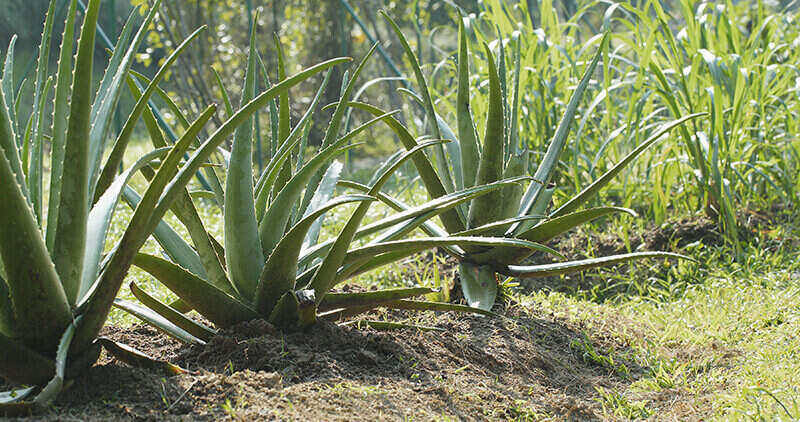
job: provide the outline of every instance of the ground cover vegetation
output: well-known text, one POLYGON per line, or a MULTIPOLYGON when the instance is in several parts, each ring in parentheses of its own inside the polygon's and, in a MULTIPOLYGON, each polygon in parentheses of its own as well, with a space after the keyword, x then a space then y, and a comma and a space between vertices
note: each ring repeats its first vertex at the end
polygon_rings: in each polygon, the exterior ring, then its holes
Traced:
POLYGON ((272 1, 257 10, 251 2, 135 2, 51 0, 37 50, 23 47, 30 36, 4 38, 0 104, 0 220, 0 374, 9 392, 0 394, 0 412, 9 415, 37 414, 44 418, 271 419, 610 420, 793 420, 800 417, 796 335, 798 328, 798 169, 796 7, 778 2, 414 1, 325 1, 310 10, 303 1, 272 1), (306 31, 319 12, 341 17, 332 25, 306 31))

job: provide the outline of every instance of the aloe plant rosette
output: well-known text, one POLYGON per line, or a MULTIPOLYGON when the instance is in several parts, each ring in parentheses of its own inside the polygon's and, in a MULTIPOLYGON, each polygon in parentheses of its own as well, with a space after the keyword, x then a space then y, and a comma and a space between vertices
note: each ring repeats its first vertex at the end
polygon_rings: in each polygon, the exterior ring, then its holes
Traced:
MULTIPOLYGON (((414 72, 420 94, 400 89, 422 106, 432 138, 453 140, 447 148, 441 147, 428 156, 420 154, 413 159, 421 180, 431 198, 439 198, 459 189, 480 186, 528 174, 531 154, 526 145, 520 146, 518 133, 520 53, 517 41, 514 79, 516 88, 510 105, 504 95, 505 72, 501 76, 495 63, 493 53, 487 44, 483 45, 489 77, 489 98, 483 140, 478 136, 470 107, 469 46, 463 21, 459 21, 458 82, 455 112, 457 119, 457 134, 436 111, 425 77, 416 58, 399 27, 388 15, 384 15, 404 49, 414 72)), ((598 207, 578 210, 637 156, 672 129, 702 114, 694 114, 666 123, 607 172, 554 211, 548 213, 555 186, 551 183, 578 107, 602 54, 601 47, 585 68, 551 140, 526 189, 518 183, 473 199, 463 206, 453 208, 440 215, 442 226, 428 221, 419 227, 431 236, 488 236, 529 241, 539 245, 584 223, 614 213, 636 214, 631 210, 619 207, 598 207)), ((493 306, 497 293, 497 275, 520 277, 539 277, 566 273, 645 258, 682 257, 668 252, 639 252, 585 260, 559 262, 546 265, 520 265, 535 249, 503 246, 470 246, 443 248, 460 262, 458 267, 462 290, 469 305, 486 310, 493 306)), ((390 115, 381 118, 394 131, 406 148, 416 148, 416 141, 409 129, 390 115)), ((384 194, 381 199, 388 205, 401 212, 410 206, 384 194)), ((378 116, 384 112, 366 104, 350 103, 354 107, 378 116)), ((592 39, 602 46, 610 38, 606 35, 592 39)))

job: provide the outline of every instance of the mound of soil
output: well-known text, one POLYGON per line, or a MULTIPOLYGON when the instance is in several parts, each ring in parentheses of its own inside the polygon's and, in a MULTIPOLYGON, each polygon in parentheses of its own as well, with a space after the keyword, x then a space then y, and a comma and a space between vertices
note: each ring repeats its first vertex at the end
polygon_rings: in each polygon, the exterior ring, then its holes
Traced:
MULTIPOLYGON (((321 322, 305 332, 282 334, 265 321, 251 321, 223 331, 206 345, 179 345, 150 328, 141 325, 127 330, 107 329, 106 336, 182 366, 192 373, 172 376, 127 366, 106 358, 62 393, 55 406, 36 420, 344 420, 429 420, 445 417, 458 420, 499 420, 553 417, 564 420, 599 420, 602 410, 595 387, 618 388, 635 379, 636 370, 624 374, 584 358, 587 341, 594 350, 625 349, 624 345, 607 344, 587 339, 582 327, 574 327, 552 317, 517 309, 508 311, 510 318, 491 318, 451 314, 429 315, 413 322, 436 328, 433 332, 410 328, 385 332, 321 322)), ((394 312, 372 317, 409 318, 410 314, 394 312)), ((629 369, 637 367, 631 362, 624 362, 629 369)))

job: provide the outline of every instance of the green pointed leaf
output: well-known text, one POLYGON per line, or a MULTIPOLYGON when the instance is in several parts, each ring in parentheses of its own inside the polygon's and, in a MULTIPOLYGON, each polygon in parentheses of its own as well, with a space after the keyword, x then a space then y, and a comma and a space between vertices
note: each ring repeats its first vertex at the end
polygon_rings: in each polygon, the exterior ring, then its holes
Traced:
POLYGON ((196 322, 169 306, 162 303, 148 294, 148 293, 138 287, 135 283, 131 282, 130 287, 132 293, 142 304, 168 321, 202 342, 208 342, 217 332, 196 322))
MULTIPOLYGON (((153 236, 170 259, 175 263, 186 269, 201 278, 207 279, 207 275, 202 262, 196 251, 168 224, 162 219, 153 231, 153 236)), ((141 198, 131 187, 126 187, 123 191, 123 197, 127 204, 134 210, 141 200, 141 198)))
POLYGON ((665 252, 638 252, 636 253, 622 254, 605 257, 582 260, 539 265, 521 266, 512 265, 497 269, 499 273, 509 276, 521 278, 527 278, 544 277, 581 271, 602 266, 606 266, 618 264, 640 259, 651 258, 659 258, 692 259, 683 255, 665 252))
POLYGON ((166 155, 169 149, 164 147, 150 152, 141 157, 129 168, 117 177, 115 181, 95 204, 89 214, 87 221, 87 236, 86 247, 83 259, 83 272, 77 298, 82 298, 93 284, 99 273, 99 265, 105 245, 109 227, 117 204, 122 193, 130 179, 135 173, 155 160, 166 155))
MULTIPOLYGON (((418 154, 412 157, 414 164, 417 169, 429 195, 434 199, 447 194, 443 184, 433 167, 429 159, 423 154, 418 154)), ((418 145, 407 129, 398 121, 392 117, 386 117, 382 119, 398 137, 401 142, 407 150, 411 150, 418 145)), ((466 229, 465 223, 455 211, 451 211, 442 215, 441 219, 448 232, 458 232, 466 229)), ((368 104, 354 102, 347 104, 352 107, 361 109, 377 116, 386 114, 381 110, 368 104)))
POLYGON ((246 321, 257 317, 256 312, 247 305, 180 267, 163 259, 149 255, 140 253, 135 256, 134 264, 150 274, 175 293, 186 303, 217 326, 222 328, 230 326, 239 322, 246 321))
MULTIPOLYGON (((46 247, 34 215, 18 184, 13 182, 14 176, 10 165, 4 155, 0 155, 0 222, 3 231, 0 240, 0 259, 3 263, 12 304, 16 314, 18 331, 21 340, 28 346, 45 353, 54 352, 56 347, 55 342, 72 319, 72 314, 65 294, 46 247)), ((0 108, 0 114, 6 114, 5 108, 0 108)))
POLYGON ((379 290, 375 291, 352 293, 329 293, 318 306, 318 310, 322 312, 339 308, 343 308, 367 306, 378 306, 381 304, 423 295, 436 291, 426 287, 415 287, 413 288, 400 288, 379 290))
MULTIPOLYGON (((487 44, 484 44, 488 62, 490 84, 489 91, 489 106, 481 156, 475 184, 485 184, 495 182, 503 178, 504 154, 504 126, 503 101, 499 79, 491 51, 487 44)), ((505 217, 502 206, 497 206, 503 204, 503 192, 494 192, 490 194, 474 199, 469 209, 468 228, 474 228, 505 217)))
MULTIPOLYGON (((42 355, 36 351, 26 346, 20 340, 10 338, 0 333, 0 371, 5 379, 19 384, 36 385, 41 385, 48 381, 52 377, 55 370, 55 365, 54 361, 42 355)), ((55 336, 58 338, 59 334, 55 336)))
POLYGON ((469 62, 469 55, 466 32, 464 28, 464 18, 459 18, 458 82, 456 111, 458 130, 458 136, 461 152, 460 158, 463 175, 463 187, 474 187, 478 170, 477 166, 480 161, 480 151, 473 119, 470 107, 469 62))
POLYGON ((115 142, 111 152, 99 176, 94 194, 96 199, 104 192, 111 183, 119 167, 132 136, 137 123, 146 109, 148 103, 153 93, 157 91, 157 86, 169 71, 170 67, 174 64, 178 57, 183 53, 193 40, 197 38, 206 28, 202 27, 194 32, 188 37, 168 56, 144 91, 138 98, 122 129, 115 142))
MULTIPOLYGON (((433 129, 433 135, 434 139, 443 139, 438 126, 434 107, 426 81, 418 62, 416 55, 414 54, 401 30, 391 17, 384 11, 380 11, 381 14, 393 30, 405 52, 416 78, 425 107, 426 113, 433 129)), ((446 192, 451 192, 455 190, 453 180, 448 167, 444 147, 440 145, 435 149, 437 166, 446 192)))
MULTIPOLYGON (((570 98, 565 112, 560 121, 555 133, 541 162, 534 176, 541 183, 532 183, 526 191, 518 212, 517 216, 529 215, 547 186, 554 172, 560 156, 566 142, 569 131, 579 104, 602 54, 603 49, 599 48, 594 57, 587 67, 581 80, 570 98)), ((520 225, 516 224, 507 230, 506 235, 511 236, 520 231, 520 225)), ((601 47, 606 43, 610 33, 606 33, 600 42, 601 47)))
POLYGON ((85 248, 89 199, 88 184, 90 172, 90 159, 89 155, 92 82, 86 75, 92 75, 96 26, 101 0, 90 0, 82 26, 73 76, 72 93, 65 148, 65 163, 71 164, 63 168, 61 195, 59 199, 57 225, 53 246, 54 263, 70 305, 76 302, 82 274, 83 257, 85 248))
POLYGON ((161 314, 147 307, 131 302, 120 299, 114 300, 114 306, 137 318, 161 332, 185 344, 195 344, 204 345, 204 341, 192 335, 188 332, 170 321, 161 314))
MULTIPOLYGON (((245 297, 251 297, 255 294, 258 279, 264 264, 264 253, 259 239, 258 224, 256 219, 254 191, 252 171, 252 151, 254 119, 251 117, 235 130, 230 163, 226 179, 224 211, 225 253, 226 266, 230 280, 245 297)), ((244 106, 255 96, 257 75, 255 25, 250 28, 250 51, 240 106, 244 106)))
POLYGON ((375 200, 375 198, 364 195, 352 195, 337 198, 323 205, 298 222, 279 242, 267 261, 261 274, 255 301, 257 311, 263 315, 270 313, 283 295, 295 288, 295 280, 298 269, 298 259, 303 242, 309 229, 314 222, 325 213, 334 207, 348 203, 375 200))
POLYGON ((608 171, 583 190, 560 207, 553 214, 554 217, 564 215, 576 209, 593 196, 632 161, 645 150, 657 141, 664 135, 674 128, 681 125, 687 121, 704 115, 707 113, 694 113, 668 123, 664 125, 646 140, 608 171))
POLYGON ((64 164, 65 145, 69 110, 70 106, 72 59, 74 44, 75 20, 77 0, 70 0, 70 4, 66 17, 60 50, 53 106, 52 134, 51 147, 50 179, 47 221, 46 243, 49 251, 53 251, 58 215, 58 205, 60 204, 61 182, 64 164))
POLYGON ((498 317, 502 317, 502 316, 488 310, 468 306, 445 303, 423 301, 403 300, 392 302, 384 305, 384 307, 395 309, 415 310, 424 311, 454 312, 473 313, 487 316, 498 317))

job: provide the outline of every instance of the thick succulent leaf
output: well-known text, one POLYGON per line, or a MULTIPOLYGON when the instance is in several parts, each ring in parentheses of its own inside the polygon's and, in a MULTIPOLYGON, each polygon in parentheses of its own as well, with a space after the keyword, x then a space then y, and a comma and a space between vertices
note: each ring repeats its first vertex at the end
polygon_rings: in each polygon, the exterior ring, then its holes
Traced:
POLYGON ((134 367, 138 367, 161 372, 167 375, 177 375, 187 373, 187 371, 175 365, 163 360, 155 359, 129 346, 118 343, 106 337, 101 337, 97 339, 104 349, 116 359, 134 367))
POLYGON ((634 253, 616 255, 605 257, 582 260, 539 265, 521 266, 512 265, 504 267, 500 267, 496 268, 498 273, 509 276, 521 278, 533 278, 564 274, 581 271, 602 266, 614 265, 640 259, 653 258, 659 258, 692 259, 683 255, 666 252, 638 252, 634 253))
POLYGON ((50 181, 47 220, 46 243, 48 248, 52 253, 56 230, 61 189, 61 180, 63 172, 67 123, 71 90, 72 57, 74 44, 75 20, 77 0, 71 0, 69 8, 67 12, 61 44, 56 78, 55 95, 53 106, 50 173, 50 181))
MULTIPOLYGON (((506 187, 502 193, 502 201, 501 210, 504 218, 509 218, 514 216, 519 207, 524 191, 523 186, 519 185, 506 187)), ((503 175, 504 178, 521 176, 527 174, 529 159, 529 152, 526 150, 519 152, 511 152, 506 165, 503 175)))
MULTIPOLYGON (((417 170, 429 195, 433 198, 437 198, 447 194, 447 192, 441 180, 434 169, 432 164, 425 154, 417 154, 411 158, 417 170)), ((396 135, 407 150, 411 150, 418 145, 408 130, 398 121, 393 117, 389 116, 382 119, 396 135)), ((458 232, 466 229, 466 225, 455 210, 442 214, 441 219, 448 232, 458 232)), ((355 102, 350 102, 349 106, 366 111, 376 116, 385 115, 383 111, 373 106, 367 104, 355 102)))
MULTIPOLYGON (((162 220, 158 224, 153 232, 153 236, 170 259, 174 262, 201 278, 207 279, 207 275, 200 258, 197 253, 169 224, 162 220)), ((139 194, 129 187, 125 187, 123 191, 123 198, 129 206, 134 210, 141 200, 139 194)))
MULTIPOLYGON (((197 251, 209 281, 219 288, 233 295, 236 288, 229 280, 223 265, 224 257, 217 254, 197 210, 192 201, 187 189, 185 187, 172 206, 172 210, 186 228, 197 251)), ((154 147, 162 147, 167 145, 162 132, 159 128, 152 110, 145 110, 142 117, 154 147)), ((138 87, 131 83, 132 79, 129 79, 129 86, 135 99, 142 95, 138 87)), ((146 178, 152 178, 152 170, 145 168, 141 170, 146 178)))
MULTIPOLYGON (((226 265, 230 280, 245 297, 252 297, 256 291, 258 278, 264 265, 264 252, 260 243, 256 217, 252 168, 252 151, 254 119, 251 117, 236 129, 226 180, 224 211, 225 255, 226 265)), ((245 105, 255 96, 257 75, 255 24, 250 28, 250 50, 240 107, 245 105)), ((283 107, 283 95, 281 102, 283 107)))
POLYGON ((384 116, 380 116, 365 123, 347 134, 320 152, 305 165, 297 173, 276 196, 260 223, 259 232, 263 248, 265 254, 270 254, 282 237, 292 211, 292 206, 300 197, 304 189, 307 189, 311 180, 321 167, 332 160, 338 155, 358 145, 346 145, 351 139, 367 128, 378 122, 384 116))
POLYGON ((607 256, 600 258, 596 258, 565 262, 557 262, 552 264, 532 265, 512 265, 497 268, 498 273, 512 277, 523 278, 527 278, 546 277, 554 275, 573 273, 579 271, 587 270, 593 268, 619 264, 639 259, 652 258, 659 258, 692 259, 686 256, 668 252, 633 252, 635 253, 607 256))
MULTIPOLYGON (((344 167, 342 163, 338 161, 333 161, 328 167, 321 181, 307 207, 304 211, 303 219, 326 203, 333 197, 339 178, 344 167)), ((324 219, 324 214, 315 220, 310 227, 303 242, 302 249, 306 249, 318 243, 320 233, 324 219)))
POLYGON ((704 115, 707 113, 695 113, 677 119, 664 125, 646 140, 613 167, 587 187, 556 210, 552 215, 555 217, 567 214, 573 211, 582 205, 593 196, 632 161, 645 150, 657 141, 664 135, 674 128, 681 125, 687 121, 704 115))
POLYGON ((99 198, 111 183, 122 161, 125 152, 134 132, 135 127, 145 110, 150 99, 157 88, 157 86, 169 71, 170 68, 181 54, 190 44, 190 43, 202 33, 205 27, 201 27, 184 40, 166 59, 159 69, 155 76, 149 82, 146 89, 138 98, 115 142, 111 152, 100 174, 95 191, 95 199, 99 198))
POLYGON ((219 74, 216 69, 212 65, 211 69, 215 77, 215 82, 216 82, 222 96, 223 102, 225 106, 226 116, 227 117, 233 116, 234 112, 230 99, 230 95, 225 87, 219 74))
MULTIPOLYGON (((569 100, 564 114, 561 119, 554 135, 543 158, 538 167, 534 177, 539 183, 532 183, 524 194, 517 216, 529 215, 547 186, 556 168, 561 153, 566 143, 567 137, 579 104, 602 54, 603 49, 599 48, 594 57, 587 67, 583 76, 569 100)), ((506 231, 506 236, 512 236, 520 231, 520 224, 515 224, 506 231)), ((610 34, 606 33, 600 43, 601 48, 607 41, 610 34)))
POLYGON ((134 214, 117 251, 101 277, 96 290, 86 308, 87 317, 77 333, 77 345, 79 351, 88 348, 102 326, 124 278, 138 250, 180 193, 184 192, 186 186, 195 173, 216 149, 240 124, 284 90, 330 67, 348 60, 347 58, 335 58, 313 66, 279 83, 257 97, 241 109, 214 132, 206 142, 202 144, 176 174, 174 168, 201 128, 216 109, 213 105, 189 128, 175 145, 157 174, 150 184, 134 214), (169 185, 165 186, 170 179, 169 185))
MULTIPOLYGON (((486 52, 489 74, 489 103, 482 149, 476 180, 476 184, 485 184, 495 182, 502 179, 504 166, 504 121, 503 102, 499 78, 494 62, 492 53, 488 45, 483 44, 486 52)), ((469 209, 468 228, 474 228, 505 217, 502 207, 503 201, 503 192, 494 192, 490 194, 474 199, 469 209)))
MULTIPOLYGON (((72 319, 72 314, 65 294, 31 209, 14 177, 11 166, 4 155, 0 155, 0 224, 0 259, 3 263, 12 304, 16 312, 18 331, 21 340, 27 345, 46 353, 55 351, 56 341, 72 319)), ((4 107, 0 113, 6 114, 4 107)))
MULTIPOLYGON (((26 388, 21 388, 13 390, 0 393, 0 405, 8 404, 18 402, 23 400, 31 395, 35 391, 36 387, 28 387, 26 388)), ((4 412, 2 412, 0 408, 0 415, 4 412)))
POLYGON ((477 308, 468 306, 445 303, 424 301, 404 300, 399 300, 401 301, 391 302, 382 306, 392 309, 417 310, 422 311, 456 312, 473 313, 487 316, 498 317, 502 317, 500 315, 485 309, 477 308))
POLYGON ((87 224, 87 238, 83 264, 83 272, 80 287, 77 298, 82 298, 95 281, 100 270, 99 265, 104 247, 106 242, 106 238, 113 214, 119 199, 128 182, 133 175, 142 168, 151 164, 155 159, 166 155, 170 148, 161 148, 150 152, 141 157, 129 168, 117 177, 109 188, 95 204, 89 214, 87 224))
POLYGON ((339 308, 344 308, 368 306, 378 306, 381 304, 423 295, 436 291, 427 287, 414 287, 412 288, 399 288, 365 292, 351 293, 329 293, 318 306, 318 311, 323 312, 339 308))
MULTIPOLYGON (((396 211, 402 212, 412 207, 398 200, 380 192, 375 195, 383 204, 396 211)), ((446 237, 450 234, 444 229, 430 220, 426 220, 419 228, 429 236, 436 237, 446 237)), ((353 189, 364 193, 369 192, 370 188, 365 185, 350 181, 341 181, 337 184, 342 187, 353 189)), ((460 248, 456 246, 443 248, 454 256, 459 257, 463 257, 465 252, 460 248)), ((302 259, 306 258, 305 252, 302 259)), ((310 254, 313 248, 308 251, 310 254)))
MULTIPOLYGON (((426 114, 433 130, 433 135, 434 139, 442 139, 442 135, 437 124, 436 114, 427 83, 420 67, 416 56, 413 52, 406 39, 399 27, 389 15, 384 11, 379 11, 387 22, 388 22, 401 44, 414 73, 418 84, 425 107, 426 114)), ((455 190, 455 186, 447 163, 446 156, 443 145, 439 145, 435 148, 436 154, 436 163, 446 192, 451 192, 455 190)))
POLYGON ((159 9, 161 0, 155 0, 133 39, 129 43, 125 28, 130 24, 132 28, 133 15, 137 13, 132 10, 130 21, 125 26, 112 55, 92 107, 91 124, 89 146, 89 197, 94 199, 96 182, 100 172, 100 164, 111 122, 122 91, 122 86, 141 44, 149 31, 150 25, 159 9))
POLYGON ((217 326, 224 328, 240 322, 256 318, 258 314, 243 302, 218 289, 211 284, 180 267, 161 258, 140 253, 135 256, 133 264, 149 273, 177 295, 190 306, 217 326))
MULTIPOLYGON (((542 215, 532 215, 534 216, 513 217, 489 223, 485 225, 463 231, 464 232, 454 233, 453 236, 472 236, 483 235, 490 232, 494 232, 500 229, 506 228, 512 224, 523 221, 538 221, 547 218, 546 216, 542 215)), ((524 239, 528 241, 532 239, 524 239)))
MULTIPOLYGON (((337 270, 343 263, 350 245, 371 203, 362 203, 356 209, 336 239, 331 249, 314 275, 310 285, 315 293, 317 303, 322 300, 325 295, 335 284, 337 270)), ((396 169, 415 154, 422 153, 423 148, 443 143, 440 141, 431 141, 419 145, 394 159, 392 163, 385 166, 377 176, 376 180, 367 194, 371 196, 379 192, 383 186, 393 174, 396 169)))
MULTIPOLYGON (((339 102, 335 105, 335 109, 327 127, 322 143, 322 148, 332 143, 336 140, 340 133, 342 124, 346 115, 346 111, 349 111, 349 101, 353 94, 356 82, 360 74, 366 66, 369 59, 377 48, 379 48, 379 44, 376 42, 362 59, 351 76, 349 77, 345 74, 346 85, 343 82, 343 88, 339 97, 339 102)), ((312 178, 309 182, 307 192, 315 192, 322 179, 324 173, 321 169, 312 178)), ((307 208, 310 197, 306 195, 301 204, 301 209, 307 208)), ((379 113, 382 115, 389 115, 386 113, 379 113)))
POLYGON ((13 124, 12 127, 16 128, 16 114, 13 106, 14 98, 14 81, 13 74, 14 68, 15 48, 17 39, 17 35, 15 33, 11 38, 3 60, 3 71, 0 77, 0 90, 5 97, 9 99, 5 107, 11 118, 13 124))
POLYGON ((458 131, 458 137, 461 152, 460 156, 464 187, 474 186, 478 170, 480 155, 479 145, 470 107, 469 62, 469 55, 466 32, 464 26, 463 18, 459 18, 458 82, 456 112, 458 131))
POLYGON ((424 238, 376 243, 352 250, 346 255, 344 268, 338 271, 335 283, 339 283, 354 276, 415 254, 431 248, 458 245, 462 247, 520 247, 549 253, 561 257, 558 252, 548 247, 532 242, 523 241, 515 239, 483 237, 446 237, 444 238, 424 238))
POLYGON ((89 155, 92 82, 86 75, 92 75, 96 27, 101 0, 90 0, 82 26, 73 76, 72 91, 64 158, 69 165, 63 168, 61 192, 58 208, 59 213, 53 247, 54 264, 70 304, 75 304, 81 280, 83 259, 85 246, 88 208, 90 200, 88 187, 90 159, 89 155))
MULTIPOLYGON (((167 335, 185 344, 205 344, 205 342, 199 338, 194 336, 169 320, 162 314, 147 306, 143 306, 136 303, 119 299, 115 299, 114 306, 137 318, 167 335)), ((186 317, 174 310, 172 311, 184 318, 186 317)))
MULTIPOLYGON (((30 385, 40 385, 48 381, 53 375, 55 371, 55 365, 54 361, 44 356, 38 352, 26 346, 18 339, 12 339, 0 333, 0 374, 6 379, 16 383, 30 385)), ((58 339, 60 334, 57 334, 55 338, 58 339)))
MULTIPOLYGON (((598 207, 565 215, 547 220, 520 234, 517 238, 543 243, 574 228, 606 215, 617 212, 626 213, 636 217, 636 212, 626 208, 614 207, 598 207)), ((507 265, 514 264, 529 256, 531 252, 527 250, 507 248, 500 248, 470 256, 473 261, 480 263, 501 263, 507 265)))
MULTIPOLYGON (((170 179, 176 174, 179 161, 202 128, 217 109, 212 105, 206 109, 186 131, 182 137, 172 148, 148 186, 128 225, 120 241, 108 257, 108 262, 95 284, 86 295, 83 302, 78 304, 79 311, 86 316, 76 335, 76 352, 84 352, 90 347, 106 320, 117 294, 137 252, 161 220, 174 199, 175 194, 159 209, 159 201, 170 179)), ((178 188, 183 190, 190 176, 190 174, 178 188)))
POLYGON ((259 179, 256 188, 256 217, 259 222, 262 219, 267 207, 267 203, 275 180, 278 176, 280 170, 283 166, 283 162, 291 158, 291 153, 297 145, 303 139, 302 135, 304 128, 310 125, 311 120, 317 105, 321 98, 329 81, 332 72, 330 69, 326 74, 314 98, 305 113, 287 138, 276 152, 272 155, 270 160, 259 179))
POLYGON ((369 328, 380 331, 384 331, 406 329, 425 331, 430 331, 445 332, 446 330, 442 328, 395 322, 387 321, 363 320, 359 320, 357 321, 351 321, 340 324, 342 326, 354 326, 357 328, 362 329, 369 328))
POLYGON ((498 290, 496 277, 494 269, 488 266, 482 265, 477 265, 464 261, 460 261, 458 267, 459 280, 464 297, 470 307, 486 310, 490 310, 495 302, 498 290))
POLYGON ((0 335, 5 335, 11 337, 16 337, 16 318, 13 309, 10 296, 10 292, 6 283, 1 274, 0 277, 0 335))
POLYGON ((66 328, 60 338, 59 344, 55 356, 55 374, 47 384, 42 389, 33 401, 38 408, 46 408, 51 405, 61 391, 64 384, 68 353, 75 333, 77 325, 83 317, 79 315, 66 328))
POLYGON ((171 323, 185 331, 203 342, 208 342, 217 332, 187 317, 180 311, 155 299, 133 282, 130 282, 130 289, 133 294, 143 305, 165 318, 171 323))
POLYGON ((348 203, 375 200, 375 198, 364 195, 352 195, 337 198, 321 206, 302 219, 283 237, 272 252, 264 267, 259 279, 257 294, 255 298, 255 307, 258 312, 263 315, 269 314, 283 295, 295 288, 295 281, 298 269, 298 259, 304 240, 309 229, 314 222, 325 213, 334 207, 348 203))
POLYGON ((31 115, 33 132, 30 141, 30 155, 25 156, 29 159, 27 168, 28 176, 28 188, 34 213, 38 222, 42 223, 42 187, 44 124, 45 119, 44 106, 48 96, 50 52, 52 42, 52 33, 57 0, 51 0, 46 16, 38 54, 34 88, 34 95, 31 115))
MULTIPOLYGON (((405 208, 400 212, 360 228, 356 233, 354 238, 357 239, 380 232, 393 226, 392 232, 383 232, 379 238, 374 240, 378 242, 395 239, 423 225, 433 217, 474 198, 502 188, 511 184, 518 183, 523 179, 519 178, 471 188, 449 194, 432 200, 418 206, 405 208)), ((336 239, 316 245, 313 249, 303 251, 303 262, 315 258, 327 252, 336 239)), ((447 233, 440 229, 433 231, 423 228, 430 236, 441 237, 448 237, 447 233)), ((365 186, 354 184, 361 192, 368 192, 369 188, 365 186)))
POLYGON ((28 195, 27 186, 25 182, 25 176, 22 167, 22 163, 18 152, 14 130, 7 106, 9 101, 3 91, 0 91, 0 147, 2 154, 9 166, 10 174, 11 178, 2 180, 9 182, 13 180, 20 186, 20 191, 27 202, 28 195))

